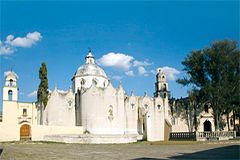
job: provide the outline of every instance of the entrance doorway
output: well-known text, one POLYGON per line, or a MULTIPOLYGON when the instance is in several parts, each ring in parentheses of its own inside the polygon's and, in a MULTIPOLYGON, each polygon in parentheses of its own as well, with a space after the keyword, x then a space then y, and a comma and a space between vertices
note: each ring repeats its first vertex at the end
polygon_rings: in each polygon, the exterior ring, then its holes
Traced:
POLYGON ((20 138, 28 139, 31 138, 31 133, 30 135, 31 127, 31 126, 27 124, 25 124, 21 126, 20 131, 20 138))
POLYGON ((207 120, 206 120, 203 125, 204 125, 204 132, 207 131, 211 132, 212 131, 211 126, 211 122, 207 120))

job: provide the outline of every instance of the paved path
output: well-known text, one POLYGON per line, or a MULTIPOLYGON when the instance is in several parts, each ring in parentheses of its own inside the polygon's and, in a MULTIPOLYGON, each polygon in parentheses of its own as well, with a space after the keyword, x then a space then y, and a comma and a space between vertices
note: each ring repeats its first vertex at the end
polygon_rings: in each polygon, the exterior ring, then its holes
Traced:
POLYGON ((195 143, 185 144, 165 144, 157 143, 159 144, 143 143, 127 144, 95 145, 68 144, 48 143, 33 143, 0 143, 0 160, 47 160, 51 159, 62 160, 80 159, 103 160, 122 159, 120 160, 129 159, 135 160, 150 159, 194 159, 239 159, 240 146, 238 142, 223 144, 199 144, 195 143))

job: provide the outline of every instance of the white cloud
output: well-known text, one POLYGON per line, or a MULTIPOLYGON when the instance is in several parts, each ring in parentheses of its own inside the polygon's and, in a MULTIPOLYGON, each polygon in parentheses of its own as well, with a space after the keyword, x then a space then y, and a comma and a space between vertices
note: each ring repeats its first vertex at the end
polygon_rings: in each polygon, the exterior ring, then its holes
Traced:
POLYGON ((114 67, 127 71, 132 66, 131 62, 134 58, 131 56, 121 53, 115 53, 111 52, 107 54, 102 56, 97 62, 98 64, 103 66, 114 67))
POLYGON ((165 66, 163 67, 161 67, 156 70, 159 70, 160 68, 169 80, 176 80, 178 74, 181 74, 179 73, 181 72, 176 69, 171 67, 165 66))
POLYGON ((2 41, 0 41, 0 55, 8 55, 12 54, 15 50, 14 48, 6 44, 4 45, 2 41))
POLYGON ((152 63, 145 61, 141 61, 135 60, 133 61, 133 65, 134 67, 141 66, 148 66, 152 64, 152 63))
POLYGON ((148 76, 146 69, 142 66, 140 66, 139 65, 138 70, 139 75, 148 76))
POLYGON ((28 97, 32 97, 36 98, 37 96, 37 91, 36 90, 32 92, 27 95, 28 97))
POLYGON ((121 81, 123 77, 121 76, 112 76, 112 78, 118 81, 121 81))
POLYGON ((15 39, 13 35, 8 35, 6 38, 5 42, 0 41, 0 55, 10 55, 15 52, 17 47, 28 48, 32 47, 36 42, 40 41, 42 37, 40 33, 35 31, 36 32, 29 33, 24 37, 16 37, 15 39))
POLYGON ((134 76, 134 72, 131 70, 124 73, 128 76, 134 76))

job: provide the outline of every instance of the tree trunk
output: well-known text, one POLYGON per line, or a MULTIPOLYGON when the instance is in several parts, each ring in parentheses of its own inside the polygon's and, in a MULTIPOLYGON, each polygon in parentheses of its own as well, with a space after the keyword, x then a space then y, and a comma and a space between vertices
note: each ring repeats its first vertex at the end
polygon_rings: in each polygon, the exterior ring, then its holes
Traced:
POLYGON ((215 125, 216 129, 214 130, 219 131, 219 115, 217 110, 216 114, 216 118, 215 116, 216 122, 216 127, 215 125))
POLYGON ((43 106, 44 106, 42 102, 40 104, 40 125, 43 125, 43 106))
POLYGON ((196 114, 197 110, 196 112, 196 106, 194 104, 194 128, 196 132, 197 130, 197 112, 196 114))
POLYGON ((233 121, 234 129, 232 130, 236 131, 235 118, 236 114, 235 113, 234 105, 233 108, 233 121))
POLYGON ((229 118, 229 113, 227 111, 227 123, 228 131, 230 131, 229 118))

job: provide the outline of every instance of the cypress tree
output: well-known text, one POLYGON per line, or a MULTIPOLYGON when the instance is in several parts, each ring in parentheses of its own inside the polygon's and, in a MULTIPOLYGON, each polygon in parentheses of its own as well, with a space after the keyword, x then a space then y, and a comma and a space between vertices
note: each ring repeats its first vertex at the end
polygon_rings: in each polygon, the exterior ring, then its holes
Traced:
POLYGON ((43 111, 45 108, 47 104, 48 100, 48 93, 49 95, 48 88, 48 84, 47 69, 45 61, 44 63, 43 61, 42 65, 39 70, 39 76, 40 82, 37 93, 37 99, 40 109, 40 123, 41 125, 43 121, 42 117, 43 111))

